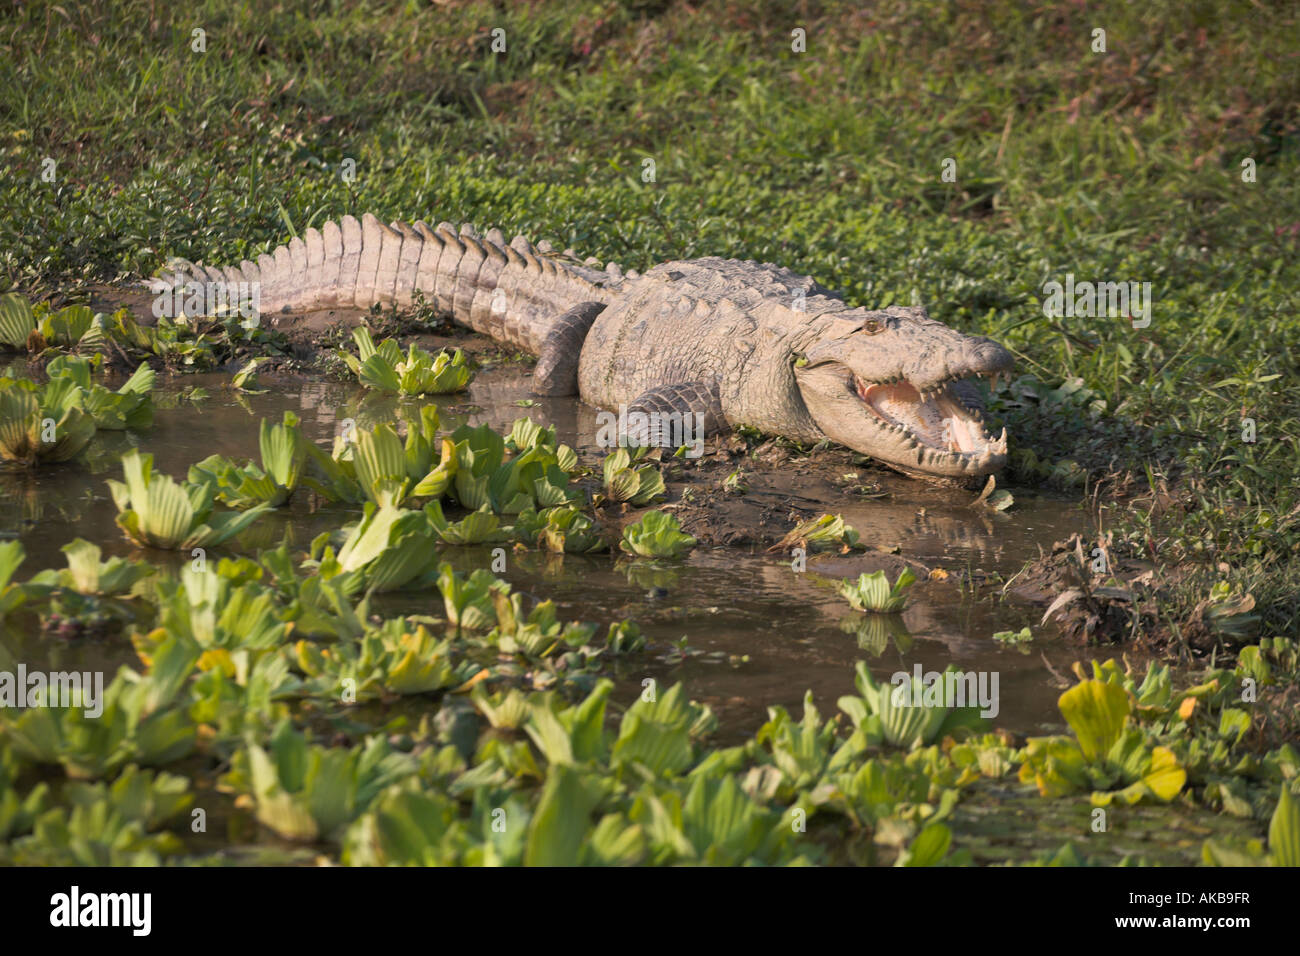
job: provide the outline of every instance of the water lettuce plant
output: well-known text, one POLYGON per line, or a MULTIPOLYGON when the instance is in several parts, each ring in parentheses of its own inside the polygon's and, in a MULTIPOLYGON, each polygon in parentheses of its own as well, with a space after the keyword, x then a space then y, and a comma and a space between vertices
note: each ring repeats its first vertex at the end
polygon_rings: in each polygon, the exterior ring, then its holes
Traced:
POLYGON ((451 434, 456 458, 456 468, 451 493, 464 508, 474 511, 486 506, 497 514, 517 514, 526 510, 560 506, 574 503, 579 493, 569 487, 570 473, 576 466, 576 455, 566 446, 556 444, 554 428, 543 429, 526 418, 515 421, 508 436, 503 436, 486 425, 473 428, 464 425, 451 434))
POLYGON ((61 766, 69 777, 83 779, 103 777, 131 763, 154 766, 180 759, 192 751, 196 741, 195 726, 186 709, 180 692, 190 674, 198 655, 175 639, 168 639, 154 652, 150 675, 144 678, 124 667, 103 690, 102 698, 94 703, 100 712, 92 715, 84 706, 46 706, 17 710, 0 707, 0 729, 16 754, 35 763, 61 766))
POLYGON ((801 547, 810 552, 838 549, 844 551, 860 547, 858 533, 844 521, 842 516, 827 513, 800 523, 783 537, 780 541, 768 551, 784 551, 796 546, 801 547))
POLYGON ((188 549, 218 545, 243 531, 272 506, 264 502, 241 513, 215 514, 214 507, 219 488, 213 480, 182 484, 165 475, 155 474, 152 469, 153 456, 133 449, 121 457, 125 481, 107 480, 114 502, 119 512, 116 522, 129 539, 140 545, 165 549, 188 549))
POLYGON ((25 768, 22 760, 9 748, 0 743, 0 860, 3 860, 3 842, 30 831, 36 819, 49 807, 50 791, 49 783, 44 782, 35 783, 26 793, 19 795, 18 782, 25 768))
POLYGON ((165 858, 181 853, 183 847, 180 840, 171 832, 150 833, 146 822, 131 818, 108 799, 101 798, 92 803, 79 802, 70 807, 52 807, 33 820, 31 833, 0 847, 0 864, 18 866, 77 866, 88 867, 161 866, 165 858))
POLYGON ((100 349, 105 343, 103 316, 92 313, 89 307, 82 305, 71 305, 55 311, 43 305, 36 308, 24 297, 15 293, 0 296, 0 344, 14 350, 42 351, 48 346, 85 350, 100 349))
POLYGON ((1031 628, 1025 627, 1018 631, 1002 631, 993 633, 993 639, 999 643, 1016 646, 1024 645, 1032 642, 1034 638, 1031 628))
POLYGON ((376 346, 367 327, 358 327, 352 334, 358 350, 357 357, 346 351, 338 353, 361 383, 367 387, 408 396, 452 393, 465 390, 475 374, 461 349, 450 354, 444 349, 435 356, 411 344, 404 355, 394 339, 386 339, 376 346))
POLYGON ((575 506, 561 506, 537 510, 528 508, 515 517, 514 534, 523 542, 543 550, 558 553, 587 553, 608 549, 608 543, 595 522, 575 506))
POLYGON ((636 465, 648 453, 647 449, 638 447, 631 449, 620 447, 605 457, 602 466, 605 496, 613 502, 626 502, 638 508, 666 495, 666 488, 662 477, 654 462, 636 465))
POLYGON ((51 382, 66 380, 74 385, 80 392, 80 406, 99 430, 141 429, 151 427, 153 420, 152 392, 156 373, 146 364, 141 364, 122 386, 113 391, 91 380, 92 366, 98 364, 101 356, 95 355, 90 360, 67 356, 57 356, 46 365, 46 373, 51 382))
POLYGON ((258 653, 281 647, 291 629, 277 603, 275 592, 261 583, 256 577, 241 575, 241 570, 251 564, 223 560, 216 569, 196 570, 188 564, 181 569, 178 579, 158 582, 156 627, 146 634, 136 634, 133 639, 138 653, 147 664, 157 649, 171 640, 178 640, 192 646, 201 669, 222 666, 233 672, 236 665, 232 655, 239 651, 258 653))
POLYGON ((76 806, 90 809, 100 802, 106 802, 112 810, 122 815, 126 820, 139 822, 151 831, 161 828, 185 812, 194 803, 194 796, 190 789, 190 780, 185 776, 147 769, 132 764, 126 766, 111 783, 76 781, 64 785, 62 796, 76 806))
POLYGON ((302 436, 298 415, 285 410, 282 423, 273 425, 262 419, 259 430, 259 447, 261 464, 249 461, 238 463, 225 456, 214 454, 190 467, 188 477, 192 484, 209 483, 215 486, 218 500, 237 509, 244 510, 260 505, 279 507, 285 504, 299 484, 307 454, 307 440, 302 436))
POLYGON ((959 673, 951 667, 927 680, 917 680, 914 675, 905 675, 905 680, 884 684, 875 682, 864 661, 856 664, 855 684, 860 695, 839 697, 838 705, 849 717, 854 727, 870 742, 883 741, 893 746, 908 748, 928 744, 957 731, 978 729, 984 723, 974 702, 959 702, 955 697, 947 675, 959 673))
MULTIPOLYGON (((104 633, 130 618, 131 610, 115 599, 133 595, 140 583, 152 577, 157 570, 146 562, 113 557, 103 561, 100 547, 78 537, 61 549, 66 557, 67 567, 62 569, 47 569, 38 573, 21 587, 28 597, 50 602, 48 613, 42 613, 42 629, 68 638, 104 633)), ((3 614, 5 601, 0 584, 0 618, 3 614)), ((0 567, 0 582, 4 568, 0 567)), ((0 553, 0 566, 4 560, 0 553)))
POLYGON ((311 842, 321 837, 334 837, 385 788, 416 772, 416 763, 409 755, 393 751, 382 736, 369 737, 363 745, 348 749, 313 744, 287 720, 280 723, 265 747, 251 740, 233 758, 231 770, 219 778, 219 789, 247 795, 252 799, 258 821, 284 839, 311 842))
POLYGON ((345 527, 342 542, 336 553, 329 532, 322 533, 312 543, 308 558, 326 580, 341 575, 344 592, 351 593, 360 590, 387 591, 426 584, 432 579, 437 555, 435 544, 437 537, 436 529, 426 512, 397 508, 387 504, 378 507, 367 501, 360 520, 345 527))
POLYGON ((446 620, 458 630, 477 631, 491 629, 497 620, 494 595, 509 593, 510 588, 508 583, 497 578, 485 569, 479 568, 466 575, 458 574, 447 562, 439 565, 437 585, 443 598, 446 620))
POLYGON ((28 590, 22 585, 12 581, 13 575, 25 559, 25 551, 20 540, 0 541, 0 622, 9 613, 21 606, 27 600, 28 590))
POLYGON ((467 661, 456 661, 451 639, 437 640, 425 624, 410 628, 398 619, 370 629, 359 640, 327 645, 301 640, 293 645, 294 664, 308 677, 306 688, 310 693, 337 698, 344 695, 347 702, 359 702, 382 696, 419 694, 457 687, 471 678, 481 668, 467 661))
POLYGON ((12 350, 25 349, 30 337, 37 328, 31 304, 26 298, 15 293, 8 293, 0 297, 0 343, 12 350))
POLYGON ((1132 804, 1148 798, 1168 802, 1178 795, 1186 780, 1186 773, 1171 748, 1153 743, 1143 729, 1134 724, 1134 701, 1131 695, 1119 684, 1089 678, 1063 693, 1057 704, 1075 736, 1069 737, 1030 738, 1020 756, 1020 780, 1035 783, 1043 796, 1058 796, 1091 788, 1093 804, 1105 806, 1117 799, 1132 804))
POLYGON ((487 636, 487 641, 497 646, 503 653, 521 655, 531 660, 547 657, 558 650, 579 649, 588 643, 595 630, 594 625, 559 621, 553 600, 542 601, 530 610, 525 611, 525 600, 522 594, 508 592, 504 589, 497 589, 491 593, 496 625, 487 636))
POLYGON ((502 527, 500 518, 485 505, 456 522, 449 522, 444 515, 439 502, 435 501, 425 507, 425 513, 431 525, 441 540, 445 543, 455 545, 473 545, 502 542, 508 539, 510 529, 502 527))
POLYGON ((325 495, 356 503, 367 500, 379 505, 401 506, 409 497, 439 498, 447 491, 457 467, 457 461, 451 441, 445 438, 438 444, 439 415, 435 405, 420 408, 418 419, 408 423, 404 442, 390 425, 382 422, 369 429, 361 428, 336 437, 332 454, 327 456, 312 444, 308 449, 322 480, 311 484, 325 495))
POLYGON ((853 608, 864 611, 882 613, 899 613, 905 608, 907 591, 916 582, 916 576, 909 567, 904 569, 891 587, 884 571, 879 570, 871 574, 862 573, 856 581, 844 581, 839 584, 839 593, 847 599, 853 608))
POLYGON ((682 531, 675 516, 662 511, 651 511, 646 513, 636 522, 624 527, 620 548, 627 553, 644 557, 678 557, 697 544, 697 539, 682 531))
POLYGON ((0 377, 0 458, 30 466, 68 461, 80 455, 93 439, 96 428, 94 420, 82 407, 83 393, 72 379, 63 377, 40 386, 7 374, 0 377))
POLYGON ((1202 855, 1204 862, 1213 866, 1257 866, 1300 867, 1300 800, 1292 790, 1290 782, 1283 782, 1278 801, 1270 819, 1267 850, 1258 840, 1249 841, 1243 846, 1236 846, 1211 839, 1204 842, 1202 855))

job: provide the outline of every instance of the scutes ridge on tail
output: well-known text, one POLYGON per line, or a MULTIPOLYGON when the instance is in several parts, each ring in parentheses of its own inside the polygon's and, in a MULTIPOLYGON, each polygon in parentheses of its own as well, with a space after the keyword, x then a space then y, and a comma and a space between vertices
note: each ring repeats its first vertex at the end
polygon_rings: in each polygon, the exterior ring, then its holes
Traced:
POLYGON ((384 224, 368 213, 360 221, 350 216, 305 230, 303 237, 237 266, 214 267, 174 259, 160 276, 146 283, 153 292, 164 293, 191 282, 239 288, 238 283, 257 283, 261 313, 301 312, 332 308, 411 307, 419 290, 426 301, 457 322, 494 339, 538 354, 552 322, 566 311, 585 302, 609 303, 623 285, 624 273, 614 262, 601 269, 594 258, 582 265, 556 255, 545 240, 536 246, 520 235, 507 243, 500 229, 491 229, 481 236, 468 222, 457 228, 445 221, 432 228, 424 222, 384 224))

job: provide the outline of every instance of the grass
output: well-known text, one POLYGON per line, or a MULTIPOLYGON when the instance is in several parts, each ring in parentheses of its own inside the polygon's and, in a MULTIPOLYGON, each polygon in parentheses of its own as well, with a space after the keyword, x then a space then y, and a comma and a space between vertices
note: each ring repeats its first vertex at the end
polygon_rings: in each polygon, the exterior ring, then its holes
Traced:
POLYGON ((723 1, 699 4, 273 3, 246 10, 215 1, 180 8, 129 0, 106 8, 30 3, 10 13, 0 38, 0 288, 73 301, 91 284, 151 273, 171 254, 222 262, 254 257, 311 225, 347 213, 493 224, 641 269, 666 258, 711 255, 768 260, 811 274, 858 305, 923 302, 939 320, 1000 339, 1017 354, 1022 377, 991 396, 1012 437, 1015 481, 1083 480, 1118 552, 1181 570, 1159 589, 1159 613, 1177 630, 1220 579, 1255 595, 1266 632, 1292 633, 1300 623, 1300 500, 1295 489, 1300 438, 1300 190, 1300 16, 1290 3, 1210 1, 1021 6, 993 2, 824 4, 723 1), (1126 319, 1045 318, 1042 283, 1065 277, 1153 283, 1152 325, 1135 330, 1126 319), (1242 442, 1242 418, 1255 419, 1259 441, 1242 442), (806 29, 807 53, 791 51, 793 28, 806 29), (1093 29, 1105 28, 1107 53, 1092 53, 1093 29), (206 30, 206 53, 192 50, 195 27, 206 30), (956 182, 940 178, 945 159, 956 160, 956 182), (505 30, 505 53, 490 49, 496 28, 505 30), (1243 182, 1244 158, 1255 161, 1256 182, 1243 182), (54 160, 55 181, 41 181, 44 160, 54 160))

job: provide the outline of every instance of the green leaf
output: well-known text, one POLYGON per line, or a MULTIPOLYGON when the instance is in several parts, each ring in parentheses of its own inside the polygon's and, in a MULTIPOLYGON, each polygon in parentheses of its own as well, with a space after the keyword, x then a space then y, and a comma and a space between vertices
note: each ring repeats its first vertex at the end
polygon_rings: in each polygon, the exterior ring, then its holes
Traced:
POLYGON ((1105 756, 1119 738, 1131 709, 1131 702, 1128 692, 1121 686, 1096 680, 1084 681, 1062 694, 1058 702, 1059 709, 1076 736, 1081 750, 1088 762, 1095 763, 1105 756))
POLYGON ((1272 866, 1293 867, 1300 866, 1300 804, 1284 782, 1278 804, 1270 821, 1269 832, 1269 856, 1272 866))

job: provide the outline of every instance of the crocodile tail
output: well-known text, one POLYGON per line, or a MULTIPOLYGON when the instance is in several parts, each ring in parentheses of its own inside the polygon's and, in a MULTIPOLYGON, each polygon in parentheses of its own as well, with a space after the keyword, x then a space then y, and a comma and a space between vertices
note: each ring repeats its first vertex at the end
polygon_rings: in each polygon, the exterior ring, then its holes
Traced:
POLYGON ((368 213, 359 220, 349 215, 314 229, 252 262, 220 268, 173 259, 147 286, 158 294, 170 293, 186 283, 240 285, 235 288, 255 291, 259 313, 302 312, 335 308, 367 310, 372 306, 410 308, 420 300, 458 323, 501 342, 537 353, 552 319, 583 301, 611 302, 625 278, 614 263, 602 270, 555 255, 545 241, 535 247, 520 235, 507 243, 501 230, 492 229, 481 235, 468 223, 457 228, 445 221, 432 228, 424 222, 384 224, 368 213))

